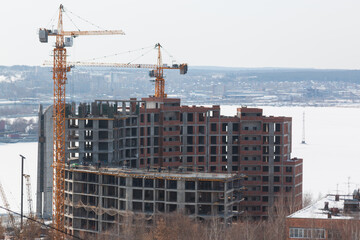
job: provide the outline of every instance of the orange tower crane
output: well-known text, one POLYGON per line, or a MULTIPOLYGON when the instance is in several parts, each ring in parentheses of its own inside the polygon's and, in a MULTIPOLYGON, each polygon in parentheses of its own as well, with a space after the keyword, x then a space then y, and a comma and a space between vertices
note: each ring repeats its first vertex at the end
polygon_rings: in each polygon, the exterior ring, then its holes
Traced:
MULTIPOLYGON (((108 63, 86 62, 69 62, 67 66, 74 67, 78 66, 87 67, 104 67, 127 68, 143 68, 152 69, 149 73, 149 77, 155 77, 155 93, 154 97, 159 98, 165 98, 168 96, 165 92, 165 82, 163 73, 165 69, 179 69, 181 74, 186 74, 189 66, 185 63, 181 64, 173 64, 170 66, 162 63, 161 50, 161 46, 159 42, 154 46, 157 50, 158 54, 157 60, 157 64, 135 64, 113 63, 108 63)), ((45 61, 43 65, 51 65, 51 61, 45 61)))
MULTIPOLYGON (((56 30, 52 30, 41 28, 39 30, 39 34, 40 42, 44 43, 48 42, 48 36, 56 36, 56 44, 53 53, 53 70, 54 92, 53 117, 53 180, 53 219, 52 219, 54 227, 64 232, 65 228, 64 224, 65 220, 64 214, 65 210, 65 197, 64 193, 65 187, 65 105, 65 86, 67 78, 66 74, 71 68, 67 66, 66 55, 66 47, 71 47, 72 45, 73 38, 82 35, 112 35, 117 34, 124 35, 124 32, 120 30, 115 30, 111 31, 107 30, 101 31, 64 31, 62 14, 64 11, 63 5, 60 5, 59 10, 58 24, 56 30)), ((64 235, 59 235, 55 238, 60 239, 64 238, 64 235)))
POLYGON ((180 66, 174 65, 171 67, 164 66, 162 63, 161 48, 160 42, 154 46, 158 49, 157 67, 154 70, 150 71, 150 77, 155 77, 155 95, 153 95, 157 98, 164 98, 168 96, 165 92, 165 82, 163 74, 163 70, 166 69, 180 69, 180 74, 186 74, 188 68, 187 64, 180 64, 180 66))

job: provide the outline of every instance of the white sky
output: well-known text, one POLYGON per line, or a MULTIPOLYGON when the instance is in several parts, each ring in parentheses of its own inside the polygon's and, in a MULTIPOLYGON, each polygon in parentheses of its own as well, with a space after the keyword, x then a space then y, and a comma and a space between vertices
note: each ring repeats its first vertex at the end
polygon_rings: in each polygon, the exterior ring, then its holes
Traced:
MULTIPOLYGON (((99 1, 87 0, 1 0, 0 5, 1 38, 0 51, 0 65, 40 65, 44 60, 49 59, 54 39, 50 39, 51 43, 43 44, 38 41, 37 31, 39 27, 45 27, 55 14, 60 3, 72 12, 106 29, 121 29, 126 32, 126 36, 86 36, 75 39, 74 47, 68 51, 73 60, 81 60, 149 46, 159 42, 181 62, 186 62, 191 66, 268 67, 298 67, 358 69, 360 64, 360 0, 354 0, 206 0, 161 1, 157 0, 103 0, 99 1)), ((77 30, 70 22, 65 22, 65 30, 77 30)), ((88 25, 80 30, 97 30, 88 25)), ((148 60, 142 63, 155 63, 155 60, 148 60)), ((77 23, 82 23, 78 18, 72 18, 77 23)))

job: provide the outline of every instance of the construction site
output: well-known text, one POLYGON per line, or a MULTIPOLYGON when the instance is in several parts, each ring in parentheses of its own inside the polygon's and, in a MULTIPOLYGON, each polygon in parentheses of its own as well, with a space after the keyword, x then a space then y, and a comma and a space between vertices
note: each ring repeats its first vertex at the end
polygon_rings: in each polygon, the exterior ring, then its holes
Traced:
MULTIPOLYGON (((187 106, 181 106, 180 99, 162 98, 145 98, 141 100, 132 99, 128 100, 97 100, 90 104, 68 105, 67 109, 66 126, 65 156, 68 165, 75 165, 96 166, 101 168, 110 167, 141 169, 145 171, 152 169, 185 171, 200 173, 213 173, 244 174, 243 186, 247 189, 243 194, 244 198, 241 205, 245 211, 256 219, 268 217, 268 209, 279 195, 289 195, 300 209, 302 196, 302 159, 291 158, 291 119, 283 117, 263 117, 261 109, 243 107, 238 109, 234 117, 220 116, 220 106, 205 107, 187 106)), ((40 124, 43 134, 40 138, 45 140, 39 144, 39 165, 46 169, 50 169, 52 157, 51 114, 53 109, 49 108, 38 116, 44 121, 40 124)), ((45 217, 51 215, 51 191, 46 193, 46 189, 51 189, 51 171, 38 180, 45 185, 38 192, 38 214, 45 217), (40 203, 44 203, 43 209, 40 203), (44 195, 44 199, 39 198, 44 195)))
POLYGON ((245 217, 255 220, 266 220, 271 212, 270 209, 279 198, 291 201, 297 211, 302 205, 302 159, 292 157, 292 119, 287 117, 264 116, 261 108, 239 107, 233 116, 221 116, 219 105, 207 106, 183 106, 179 98, 168 98, 165 92, 164 70, 179 70, 181 74, 187 74, 188 64, 163 64, 161 52, 162 45, 157 43, 154 48, 157 52, 157 64, 133 64, 78 62, 68 62, 66 48, 71 47, 75 37, 87 35, 124 35, 122 30, 76 31, 64 31, 62 18, 65 8, 60 4, 57 30, 41 28, 39 32, 40 42, 47 43, 49 37, 56 37, 56 44, 53 55, 54 104, 43 109, 40 105, 39 113, 38 172, 37 185, 36 216, 42 219, 52 220, 54 239, 65 239, 69 236, 79 238, 83 232, 95 235, 105 231, 110 231, 117 237, 122 227, 122 220, 129 215, 143 215, 149 223, 158 216, 175 212, 187 215, 195 221, 204 222, 216 219, 226 226, 245 217), (149 77, 155 78, 155 95, 139 99, 102 99, 87 103, 67 103, 65 87, 67 82, 67 73, 75 66, 92 67, 139 68, 150 69, 149 77))

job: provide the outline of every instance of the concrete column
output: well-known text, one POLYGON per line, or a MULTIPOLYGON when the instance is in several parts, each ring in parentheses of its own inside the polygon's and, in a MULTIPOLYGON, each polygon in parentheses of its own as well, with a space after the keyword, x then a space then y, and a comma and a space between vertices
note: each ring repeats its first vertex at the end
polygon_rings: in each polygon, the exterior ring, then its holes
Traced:
POLYGON ((185 180, 180 180, 178 181, 177 182, 177 197, 178 211, 184 211, 185 209, 185 180))
POLYGON ((227 193, 228 191, 228 187, 227 182, 224 182, 224 223, 226 219, 228 214, 227 210, 228 204, 228 197, 227 193))
POLYGON ((231 123, 229 121, 227 128, 227 139, 228 137, 227 146, 228 148, 227 159, 228 173, 231 173, 233 164, 232 163, 232 158, 233 154, 232 149, 233 144, 232 143, 232 125, 230 128, 231 123))
POLYGON ((92 127, 93 139, 92 143, 93 145, 93 163, 98 163, 99 159, 98 153, 99 149, 98 145, 99 139, 99 120, 93 120, 93 129, 92 127))
POLYGON ((132 188, 133 190, 132 185, 132 177, 126 177, 126 210, 131 211, 132 211, 132 188))
POLYGON ((195 180, 195 210, 194 214, 197 218, 198 214, 198 196, 199 198, 198 193, 198 180, 195 180))
MULTIPOLYGON (((98 202, 99 200, 98 205, 102 208, 104 208, 102 198, 103 200, 103 193, 102 195, 103 191, 103 177, 104 175, 102 174, 97 176, 99 177, 98 184, 99 182, 98 189, 98 202)), ((102 228, 102 215, 100 214, 96 217, 98 217, 98 232, 101 232, 102 228)))

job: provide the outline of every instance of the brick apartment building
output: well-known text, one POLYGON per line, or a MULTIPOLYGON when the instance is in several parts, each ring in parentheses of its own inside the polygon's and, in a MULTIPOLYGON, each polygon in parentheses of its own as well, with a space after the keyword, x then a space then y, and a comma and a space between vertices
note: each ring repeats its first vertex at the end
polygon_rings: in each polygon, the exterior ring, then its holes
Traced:
POLYGON ((220 106, 205 107, 189 106, 180 106, 180 99, 167 99, 145 98, 146 106, 140 109, 140 151, 139 156, 140 162, 139 167, 143 168, 155 166, 170 167, 182 167, 194 171, 219 172, 241 172, 248 176, 244 182, 247 190, 244 194, 245 198, 243 205, 244 209, 251 215, 258 216, 267 216, 268 207, 272 205, 277 195, 291 194, 295 201, 297 208, 301 207, 302 195, 302 159, 291 159, 291 118, 283 117, 265 117, 262 113, 262 109, 242 107, 237 109, 236 115, 232 117, 220 116, 220 106))
POLYGON ((359 190, 355 190, 353 195, 328 195, 315 203, 300 210, 287 217, 286 221, 287 231, 287 240, 306 239, 312 239, 355 240, 360 239, 360 195, 359 190))
MULTIPOLYGON (((301 208, 302 194, 302 159, 291 158, 291 142, 292 120, 287 117, 267 117, 262 115, 262 109, 242 107, 231 117, 220 115, 220 106, 216 105, 210 107, 196 106, 181 106, 180 99, 151 97, 140 100, 133 99, 127 100, 97 100, 90 104, 80 104, 77 110, 75 105, 67 107, 67 154, 69 163, 78 162, 85 165, 96 164, 148 169, 152 168, 177 169, 199 172, 243 173, 247 176, 243 182, 246 189, 242 206, 246 213, 255 218, 266 218, 268 211, 278 196, 290 196, 297 209, 301 208)), ((43 149, 52 148, 51 139, 47 137, 47 146, 42 146, 43 149)), ((53 159, 38 159, 42 166, 53 159)))

